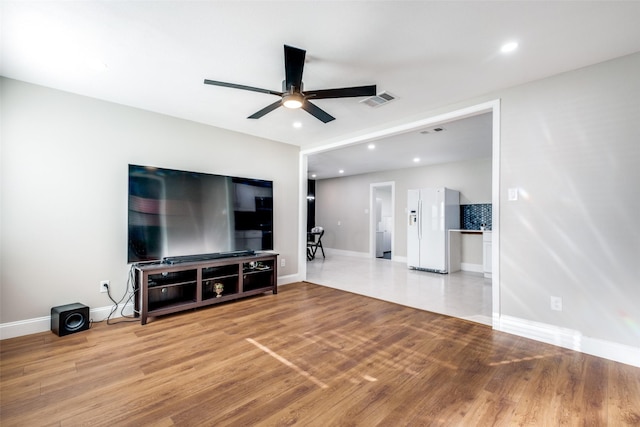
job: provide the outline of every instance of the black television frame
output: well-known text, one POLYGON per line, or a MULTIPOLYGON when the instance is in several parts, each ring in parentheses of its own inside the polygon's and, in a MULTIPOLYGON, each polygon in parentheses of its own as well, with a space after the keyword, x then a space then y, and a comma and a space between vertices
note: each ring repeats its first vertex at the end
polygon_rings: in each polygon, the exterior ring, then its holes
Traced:
POLYGON ((268 180, 129 164, 128 173, 127 263, 160 262, 173 263, 252 254, 258 251, 273 250, 273 181, 268 180))

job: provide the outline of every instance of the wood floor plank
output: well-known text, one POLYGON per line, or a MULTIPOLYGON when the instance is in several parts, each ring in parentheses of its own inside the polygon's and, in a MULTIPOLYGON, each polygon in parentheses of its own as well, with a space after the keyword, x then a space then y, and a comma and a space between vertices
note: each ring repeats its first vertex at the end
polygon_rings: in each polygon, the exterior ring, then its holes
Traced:
POLYGON ((204 309, 151 319, 146 326, 138 323, 96 324, 88 331, 60 338, 50 332, 0 341, 0 422, 1 426, 111 426, 264 426, 390 426, 465 425, 500 426, 527 425, 585 425, 640 426, 640 369, 492 330, 486 326, 306 283, 282 286, 277 295, 266 294, 204 309))
POLYGON ((635 425, 640 426, 640 370, 630 366, 621 364, 608 365, 609 370, 608 393, 608 425, 635 425))

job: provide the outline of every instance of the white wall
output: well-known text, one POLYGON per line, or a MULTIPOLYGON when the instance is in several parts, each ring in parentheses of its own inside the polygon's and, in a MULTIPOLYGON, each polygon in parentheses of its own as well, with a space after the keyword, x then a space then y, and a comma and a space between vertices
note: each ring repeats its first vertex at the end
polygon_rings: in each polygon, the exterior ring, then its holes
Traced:
POLYGON ((128 274, 127 253, 127 167, 129 163, 274 180, 274 247, 286 260, 286 268, 279 268, 279 277, 298 274, 297 232, 299 196, 298 181, 299 148, 170 117, 3 78, 0 82, 2 115, 1 180, 0 324, 50 315, 50 307, 79 301, 93 308, 111 305, 106 295, 98 292, 100 280, 109 279, 115 296, 123 295, 128 274))
POLYGON ((435 187, 447 187, 461 192, 461 204, 491 203, 491 159, 481 159, 469 161, 373 173, 316 181, 316 223, 325 226, 324 247, 353 252, 369 252, 369 196, 371 183, 395 181, 395 192, 394 257, 407 257, 406 229, 407 190, 412 188, 435 187))

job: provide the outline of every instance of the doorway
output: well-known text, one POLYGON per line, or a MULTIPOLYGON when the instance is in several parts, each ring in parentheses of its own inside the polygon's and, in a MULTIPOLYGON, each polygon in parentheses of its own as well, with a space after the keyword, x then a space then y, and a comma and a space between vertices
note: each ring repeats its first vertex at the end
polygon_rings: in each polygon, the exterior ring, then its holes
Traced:
MULTIPOLYGON (((500 100, 496 99, 479 104, 466 107, 434 116, 429 116, 413 122, 401 124, 393 127, 322 146, 300 151, 300 179, 302 183, 306 182, 308 174, 308 157, 315 154, 339 149, 368 141, 396 135, 423 128, 430 125, 435 125, 484 113, 492 112, 492 185, 492 239, 491 252, 492 274, 491 284, 492 306, 492 326, 499 330, 501 318, 500 293, 500 170, 500 131, 501 127, 500 106, 500 100)), ((302 281, 307 279, 306 259, 305 224, 301 220, 299 239, 300 245, 299 256, 301 268, 299 273, 302 281)), ((375 239, 372 235, 375 231, 374 219, 370 219, 370 233, 369 258, 375 260, 375 239)), ((300 204, 300 218, 306 217, 306 204, 300 204)), ((369 210, 374 212, 374 207, 370 204, 369 210)), ((392 258, 394 251, 392 238, 392 258)), ((374 215, 370 213, 370 218, 374 215)))
POLYGON ((370 239, 370 256, 376 258, 391 260, 393 255, 395 198, 395 182, 385 182, 383 183, 374 183, 370 184, 370 225, 369 229, 370 239))

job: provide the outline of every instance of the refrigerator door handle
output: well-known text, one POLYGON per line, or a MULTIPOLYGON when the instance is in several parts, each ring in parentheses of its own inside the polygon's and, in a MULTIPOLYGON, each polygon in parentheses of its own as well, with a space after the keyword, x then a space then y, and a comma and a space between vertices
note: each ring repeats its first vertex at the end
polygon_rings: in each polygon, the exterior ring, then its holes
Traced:
POLYGON ((422 200, 421 198, 418 202, 418 239, 421 240, 422 238, 422 200))

